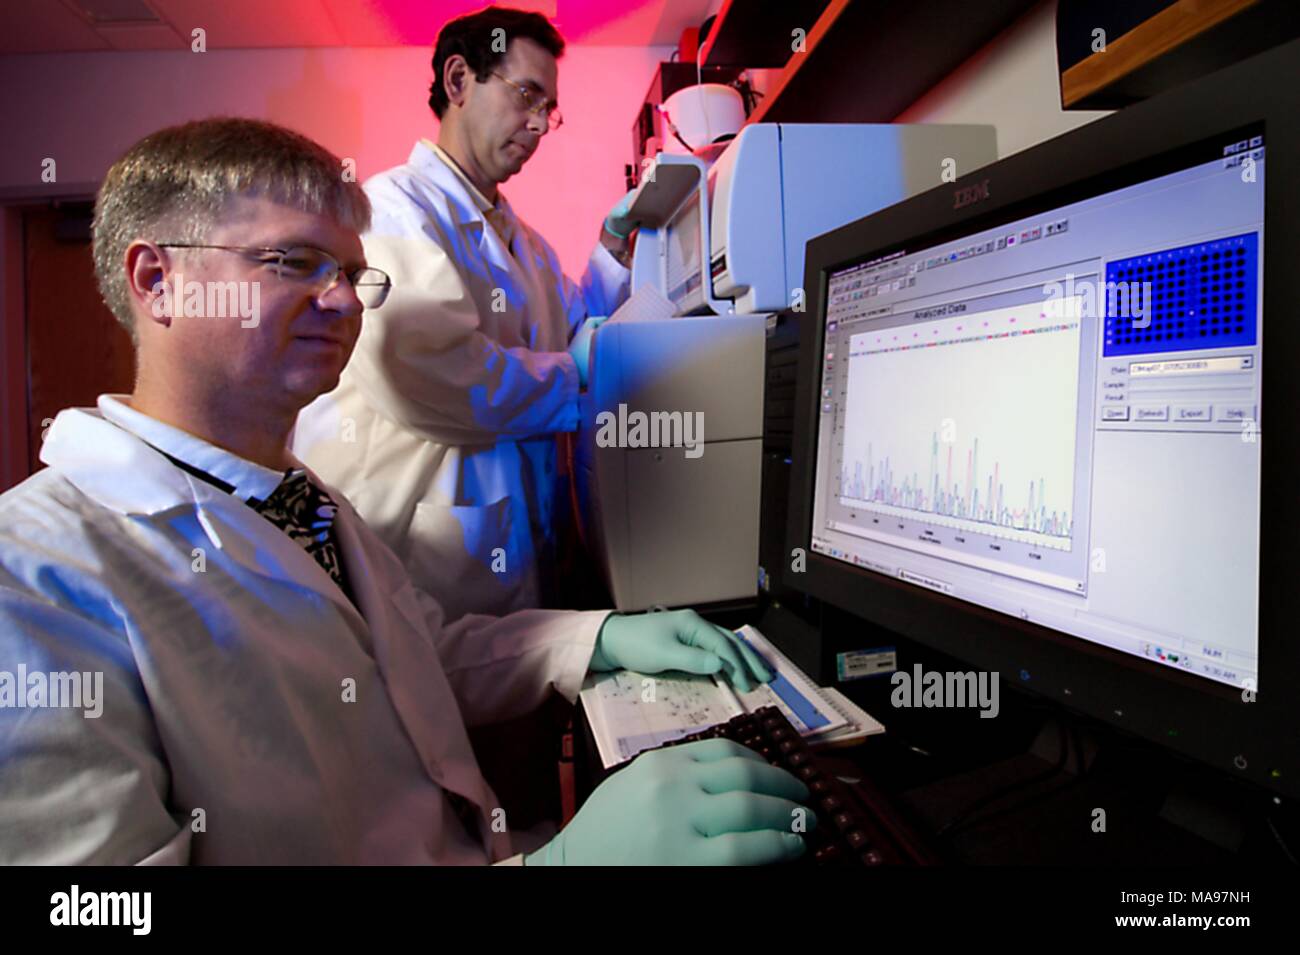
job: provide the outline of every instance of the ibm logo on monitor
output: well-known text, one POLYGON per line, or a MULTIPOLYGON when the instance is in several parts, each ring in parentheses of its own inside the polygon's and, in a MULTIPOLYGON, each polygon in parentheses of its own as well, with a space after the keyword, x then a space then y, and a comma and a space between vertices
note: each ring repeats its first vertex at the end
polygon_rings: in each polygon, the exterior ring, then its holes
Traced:
POLYGON ((977 184, 954 191, 954 209, 959 209, 963 207, 990 198, 989 179, 985 179, 977 184))

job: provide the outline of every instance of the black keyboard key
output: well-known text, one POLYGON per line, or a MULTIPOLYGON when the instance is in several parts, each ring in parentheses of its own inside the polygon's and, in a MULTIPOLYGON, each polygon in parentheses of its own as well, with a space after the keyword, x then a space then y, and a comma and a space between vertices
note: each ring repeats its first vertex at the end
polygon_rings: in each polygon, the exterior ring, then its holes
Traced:
POLYGON ((819 848, 813 853, 815 861, 820 864, 829 864, 841 860, 844 854, 839 845, 832 843, 819 848))

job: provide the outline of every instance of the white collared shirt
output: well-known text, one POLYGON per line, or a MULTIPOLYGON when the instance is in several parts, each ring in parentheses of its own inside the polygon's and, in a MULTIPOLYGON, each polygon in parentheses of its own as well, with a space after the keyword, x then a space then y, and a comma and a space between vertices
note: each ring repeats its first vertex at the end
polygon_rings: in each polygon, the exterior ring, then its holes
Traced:
POLYGON ((422 144, 426 145, 439 159, 443 161, 466 187, 480 212, 496 231, 504 246, 514 255, 512 243, 516 229, 516 225, 513 212, 504 196, 498 191, 497 203, 490 202, 467 176, 456 161, 439 145, 427 139, 421 139, 422 144))
POLYGON ((131 407, 127 395, 100 395, 97 403, 99 411, 107 421, 133 434, 157 450, 234 487, 232 494, 244 501, 252 499, 265 500, 285 478, 285 474, 247 460, 173 426, 166 424, 131 407))

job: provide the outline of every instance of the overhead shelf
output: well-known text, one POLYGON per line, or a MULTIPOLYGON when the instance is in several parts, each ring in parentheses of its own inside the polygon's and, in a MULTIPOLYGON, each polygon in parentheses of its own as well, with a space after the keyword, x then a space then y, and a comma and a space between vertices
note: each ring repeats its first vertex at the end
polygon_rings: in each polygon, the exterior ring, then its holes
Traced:
MULTIPOLYGON (((1028 0, 833 0, 823 5, 817 0, 810 7, 824 6, 808 33, 805 51, 787 55, 781 75, 751 116, 749 122, 890 122, 1038 1, 1028 0)), ((804 5, 728 0, 715 22, 716 41, 712 35, 701 51, 705 57, 724 57, 737 65, 758 68, 775 57, 778 36, 788 51, 791 41, 787 7, 804 5), (746 37, 754 44, 754 56, 746 56, 739 44, 746 37)))
POLYGON ((1061 96, 1063 109, 1118 109, 1249 57, 1300 35, 1294 0, 1143 0, 1141 4, 1128 0, 1079 0, 1059 6, 1057 26, 1058 61, 1061 71, 1061 96), (1098 33, 1107 38, 1104 49, 1093 53, 1092 45, 1098 33))
POLYGON ((795 47, 796 30, 803 30, 806 37, 831 0, 804 0, 800 2, 774 2, 770 0, 726 0, 716 17, 708 37, 701 47, 701 60, 704 65, 722 65, 749 68, 781 68, 790 59, 795 47))

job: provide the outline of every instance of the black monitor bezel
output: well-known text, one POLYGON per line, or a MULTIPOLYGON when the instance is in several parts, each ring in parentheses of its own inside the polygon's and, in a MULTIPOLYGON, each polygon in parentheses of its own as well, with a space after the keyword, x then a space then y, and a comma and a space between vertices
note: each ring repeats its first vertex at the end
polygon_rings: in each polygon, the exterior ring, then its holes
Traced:
POLYGON ((1031 148, 808 242, 805 270, 806 313, 802 316, 787 546, 805 550, 806 571, 783 568, 782 579, 789 586, 976 666, 999 670, 1007 680, 1274 791, 1300 797, 1300 708, 1287 683, 1300 672, 1300 640, 1287 634, 1289 581, 1300 575, 1300 560, 1285 545, 1300 538, 1300 519, 1284 509, 1288 466, 1297 455, 1287 453, 1293 409, 1300 407, 1300 373, 1281 357, 1300 354, 1300 328, 1284 319, 1300 302, 1300 245, 1292 214, 1300 214, 1300 193, 1293 170, 1300 169, 1300 104, 1295 77, 1300 74, 1300 41, 1295 41, 1031 148), (1249 703, 1239 690, 813 553, 810 546, 827 276, 853 263, 881 258, 904 248, 917 249, 1055 207, 1106 182, 1122 185, 1137 169, 1158 172, 1180 151, 1238 130, 1263 126, 1266 148, 1263 310, 1282 319, 1263 324, 1273 361, 1261 361, 1261 516, 1259 620, 1259 691, 1249 703), (952 620, 962 620, 961 634, 953 633, 952 620))

